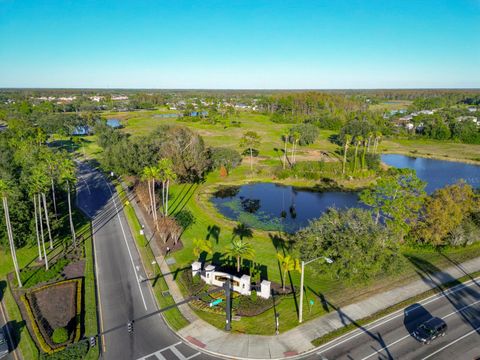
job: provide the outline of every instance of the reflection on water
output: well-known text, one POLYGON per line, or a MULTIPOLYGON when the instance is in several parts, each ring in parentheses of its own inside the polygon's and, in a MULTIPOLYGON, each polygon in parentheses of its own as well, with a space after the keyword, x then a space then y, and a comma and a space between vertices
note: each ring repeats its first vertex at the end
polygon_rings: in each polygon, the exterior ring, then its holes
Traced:
POLYGON ((249 226, 266 230, 277 230, 293 232, 307 225, 309 221, 319 216, 330 207, 345 208, 359 206, 357 194, 352 192, 341 192, 337 191, 327 192, 315 192, 282 185, 266 183, 244 185, 230 192, 223 187, 221 195, 212 197, 212 201, 217 208, 224 216, 244 223, 249 226), (228 192, 232 196, 225 196, 228 192))

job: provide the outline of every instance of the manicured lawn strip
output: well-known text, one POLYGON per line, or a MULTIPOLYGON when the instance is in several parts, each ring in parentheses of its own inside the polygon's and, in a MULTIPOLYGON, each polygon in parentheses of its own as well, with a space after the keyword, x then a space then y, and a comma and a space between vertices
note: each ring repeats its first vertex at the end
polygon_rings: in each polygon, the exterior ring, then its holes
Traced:
POLYGON ((356 325, 351 323, 343 327, 329 333, 312 341, 312 344, 316 347, 323 345, 336 338, 356 329, 360 326, 364 326, 387 315, 411 305, 431 296, 442 292, 461 283, 466 282, 480 275, 480 271, 478 271, 448 283, 444 285, 440 288, 438 287, 410 298, 378 312, 368 317, 356 321, 356 325))
MULTIPOLYGON (((19 339, 18 347, 24 359, 37 359, 39 355, 39 352, 25 324, 25 322, 22 318, 20 311, 12 295, 9 287, 6 286, 3 299, 7 311, 9 320, 14 322, 14 334, 12 334, 13 337, 17 336, 19 339)), ((6 278, 2 278, 1 281, 6 281, 6 278)))
MULTIPOLYGON (((166 282, 163 276, 159 276, 160 270, 158 264, 152 265, 152 263, 155 259, 153 252, 148 244, 144 235, 140 235, 141 226, 136 215, 134 208, 129 204, 124 204, 124 211, 131 230, 135 240, 144 266, 148 277, 150 279, 155 296, 161 308, 171 305, 175 303, 171 295, 164 296, 162 292, 169 290, 166 282)), ((164 318, 173 329, 177 331, 189 324, 189 323, 182 315, 178 308, 174 308, 163 313, 164 318)), ((127 198, 121 185, 117 184, 116 189, 121 200, 127 198)))
MULTIPOLYGON (((84 319, 85 333, 86 337, 98 333, 97 307, 96 300, 95 277, 94 271, 93 250, 91 232, 91 226, 89 226, 88 236, 85 242, 85 270, 84 293, 84 307, 85 315, 84 319)), ((86 358, 88 360, 98 359, 99 353, 99 346, 89 349, 86 358)))

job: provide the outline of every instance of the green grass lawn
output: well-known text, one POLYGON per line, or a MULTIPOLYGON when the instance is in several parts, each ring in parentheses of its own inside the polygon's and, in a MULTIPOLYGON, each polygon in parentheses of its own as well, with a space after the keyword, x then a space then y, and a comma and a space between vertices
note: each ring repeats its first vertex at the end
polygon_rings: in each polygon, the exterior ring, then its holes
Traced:
MULTIPOLYGON (((189 184, 176 185, 172 187, 172 198, 170 207, 174 214, 183 209, 189 209, 195 216, 195 223, 185 231, 182 237, 183 249, 173 255, 178 263, 174 267, 189 271, 191 262, 196 260, 193 255, 193 238, 206 238, 209 232, 209 226, 216 225, 220 228, 219 239, 212 239, 215 256, 221 255, 232 238, 232 230, 236 223, 222 217, 208 200, 211 191, 210 184, 215 182, 215 176, 211 175, 205 184, 193 186, 189 184)), ((315 272, 311 267, 306 267, 305 280, 306 291, 304 306, 304 317, 305 321, 327 313, 319 300, 320 294, 336 306, 343 306, 367 297, 375 293, 385 291, 405 283, 419 279, 417 272, 418 268, 414 263, 406 260, 398 273, 379 277, 369 284, 353 284, 343 283, 324 274, 315 272), (309 299, 314 300, 314 304, 310 310, 308 304, 309 299)), ((469 247, 448 249, 441 253, 432 249, 413 249, 405 247, 401 250, 404 256, 414 256, 439 269, 453 265, 452 261, 463 261, 480 256, 480 244, 476 244, 469 247)), ((281 283, 281 276, 278 263, 275 255, 277 251, 271 238, 274 234, 280 236, 284 234, 260 231, 254 231, 253 239, 246 239, 254 246, 256 253, 255 262, 266 267, 269 280, 281 283)), ((262 334, 273 334, 275 330, 273 308, 259 316, 252 318, 243 317, 240 321, 231 323, 234 331, 262 334)), ((282 332, 298 325, 297 309, 298 302, 292 298, 281 301, 277 309, 282 315, 281 328, 282 332)), ((220 328, 224 327, 224 320, 222 316, 196 311, 199 315, 220 328)), ((293 284, 298 288, 300 280, 297 272, 290 273, 293 284)))
MULTIPOLYGON (((271 122, 267 116, 261 114, 243 113, 233 119, 241 123, 240 127, 226 127, 219 123, 214 125, 204 121, 194 122, 154 118, 155 111, 116 114, 111 116, 123 119, 125 126, 123 130, 135 136, 148 134, 157 126, 163 123, 185 125, 201 134, 208 146, 224 146, 239 149, 239 139, 246 130, 256 130, 262 137, 259 158, 255 160, 255 173, 250 172, 248 157, 244 158, 242 165, 234 170, 225 178, 220 177, 218 171, 210 173, 203 184, 176 184, 171 187, 171 202, 169 206, 173 215, 184 209, 191 211, 195 218, 195 223, 188 228, 182 236, 183 249, 173 254, 177 263, 172 270, 190 269, 191 262, 195 260, 192 246, 194 238, 206 238, 209 233, 209 228, 214 225, 220 228, 218 239, 213 239, 214 256, 221 257, 232 238, 232 229, 237 224, 220 215, 209 201, 209 196, 218 184, 238 184, 263 181, 281 182, 299 186, 313 186, 316 182, 303 179, 289 179, 281 181, 275 178, 273 168, 281 164, 281 154, 274 149, 283 147, 281 136, 292 124, 278 124, 271 122)), ((307 267, 305 277, 306 292, 305 296, 304 319, 308 320, 326 313, 326 311, 318 299, 320 294, 336 306, 343 306, 408 282, 418 279, 417 266, 406 259, 399 273, 381 276, 369 284, 353 284, 343 283, 323 273, 316 273, 312 267, 307 267), (307 304, 310 299, 315 300, 311 310, 307 304)), ((386 152, 410 154, 414 151, 420 155, 443 158, 458 159, 465 161, 473 160, 480 155, 480 146, 424 140, 385 140, 381 144, 381 149, 386 152)), ((269 280, 279 283, 282 281, 275 252, 284 250, 275 247, 272 237, 277 236, 283 237, 283 234, 254 230, 252 239, 247 239, 253 246, 256 252, 255 262, 264 267, 269 280)), ((403 248, 402 253, 406 256, 416 256, 426 264, 430 264, 438 269, 452 265, 451 261, 463 261, 480 255, 480 243, 467 248, 447 249, 443 254, 431 249, 417 249, 403 248)), ((273 309, 253 318, 244 318, 232 324, 234 331, 267 334, 275 333, 273 309)), ((320 150, 329 153, 332 159, 338 158, 338 146, 328 139, 335 132, 322 130, 316 143, 300 149, 297 157, 307 160, 316 160, 320 150)), ((297 315, 298 301, 293 296, 282 300, 276 310, 281 313, 280 329, 284 331, 297 325, 297 315)), ((198 312, 200 316, 221 328, 225 325, 222 316, 198 312)), ((137 236, 137 243, 148 268, 151 256, 146 248, 141 246, 143 240, 137 236)), ((126 213, 134 233, 139 229, 131 209, 127 207, 126 213)), ((370 183, 371 179, 349 183, 344 179, 344 185, 350 188, 366 186, 370 183)), ((292 284, 299 287, 299 273, 291 273, 292 284)), ((165 301, 161 296, 161 291, 155 289, 157 299, 165 301)))

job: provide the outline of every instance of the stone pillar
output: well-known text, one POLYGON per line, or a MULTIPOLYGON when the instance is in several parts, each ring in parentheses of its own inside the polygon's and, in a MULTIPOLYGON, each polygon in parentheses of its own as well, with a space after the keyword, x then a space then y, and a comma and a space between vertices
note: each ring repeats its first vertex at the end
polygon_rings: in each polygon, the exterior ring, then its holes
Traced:
POLYGON ((201 265, 203 265, 199 262, 193 262, 191 266, 192 268, 192 277, 196 276, 196 275, 201 273, 201 265))
POLYGON ((215 266, 211 265, 209 265, 205 267, 205 277, 204 279, 206 283, 211 285, 214 279, 215 273, 215 266))
POLYGON ((261 283, 261 290, 259 296, 265 299, 269 299, 271 295, 271 282, 266 280, 263 280, 261 283))
POLYGON ((251 293, 251 287, 250 276, 246 275, 242 275, 242 276, 240 279, 239 285, 239 289, 238 291, 243 295, 250 295, 251 293))

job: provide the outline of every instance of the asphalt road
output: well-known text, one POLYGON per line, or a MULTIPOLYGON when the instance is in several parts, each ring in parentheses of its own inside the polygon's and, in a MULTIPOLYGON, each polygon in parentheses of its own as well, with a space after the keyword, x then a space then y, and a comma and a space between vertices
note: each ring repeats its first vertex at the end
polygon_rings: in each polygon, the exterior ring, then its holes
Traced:
POLYGON ((0 329, 2 329, 7 339, 10 351, 10 353, 1 359, 4 360, 16 360, 19 358, 13 350, 14 345, 13 342, 13 335, 10 331, 10 327, 7 324, 7 320, 5 308, 3 303, 3 299, 2 290, 4 289, 0 289, 0 329))
POLYGON ((443 294, 435 296, 408 307, 357 330, 323 346, 306 359, 347 359, 351 360, 404 359, 444 359, 448 360, 475 359, 480 358, 480 281, 471 281, 467 286, 462 285, 443 294), (447 334, 434 340, 429 345, 423 345, 412 337, 411 332, 420 324, 432 316, 443 318, 448 327, 447 334))
POLYGON ((133 324, 134 333, 129 333, 126 324, 131 320, 153 312, 157 309, 153 295, 147 284, 140 281, 145 276, 136 247, 122 209, 122 204, 114 189, 101 173, 84 164, 78 164, 78 179, 77 204, 92 220, 95 257, 100 308, 101 327, 103 331, 123 324, 123 327, 102 337, 101 342, 104 359, 116 360, 120 359, 133 360, 146 358, 151 359, 183 360, 187 359, 204 360, 214 359, 181 342, 179 338, 168 328, 160 314, 133 324))

